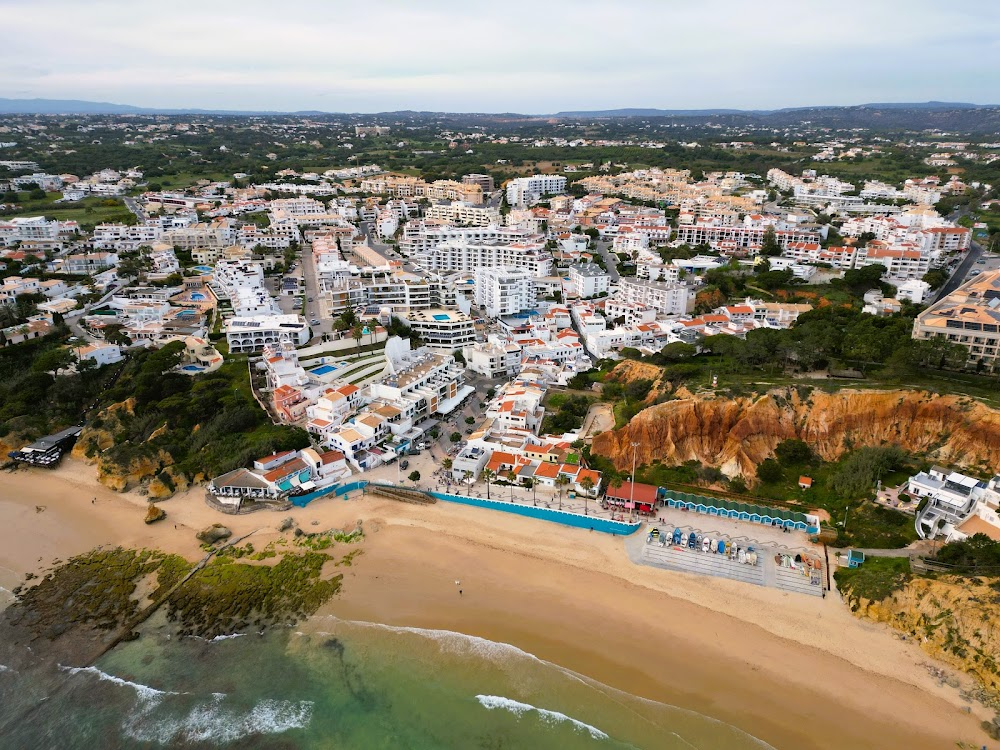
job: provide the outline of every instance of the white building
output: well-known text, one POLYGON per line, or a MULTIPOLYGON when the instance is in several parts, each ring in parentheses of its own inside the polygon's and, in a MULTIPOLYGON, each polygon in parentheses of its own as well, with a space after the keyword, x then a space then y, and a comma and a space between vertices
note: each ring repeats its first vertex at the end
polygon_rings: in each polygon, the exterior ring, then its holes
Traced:
POLYGON ((311 337, 309 326, 301 315, 278 315, 262 315, 234 317, 226 322, 225 329, 230 352, 252 352, 260 350, 269 345, 278 345, 287 341, 294 346, 304 346, 311 337))
POLYGON ((619 282, 619 288, 615 295, 616 300, 628 304, 637 304, 650 307, 663 315, 680 315, 693 311, 695 303, 695 290, 685 284, 651 281, 622 277, 619 282))
POLYGON ((431 309, 410 311, 404 319, 428 346, 453 351, 461 348, 476 341, 475 325, 473 319, 461 311, 430 308, 431 309))
POLYGON ((908 300, 915 304, 922 304, 928 296, 930 291, 930 285, 922 280, 914 278, 915 279, 909 279, 897 286, 896 298, 900 300, 908 300))
POLYGON ((414 263, 425 269, 439 271, 447 270, 464 271, 475 271, 481 268, 506 267, 517 267, 526 269, 535 277, 549 276, 552 271, 552 258, 542 243, 493 244, 489 243, 449 241, 440 244, 433 248, 414 253, 411 257, 414 263))
POLYGON ((581 298, 589 298, 598 296, 609 291, 611 278, 607 272, 596 263, 572 264, 568 270, 568 280, 571 288, 570 292, 581 298))
POLYGON ((534 307, 536 300, 532 274, 528 269, 512 267, 477 268, 475 275, 475 304, 483 309, 489 318, 498 318, 516 314, 534 307))
POLYGON ((520 368, 522 355, 522 346, 515 341, 506 341, 493 338, 489 341, 463 347, 463 355, 467 364, 467 369, 480 374, 489 379, 496 379, 504 377, 514 377, 520 368))
POLYGON ((427 220, 443 222, 455 226, 483 226, 498 225, 500 221, 499 210, 495 208, 470 205, 464 202, 458 201, 448 204, 440 204, 429 207, 424 215, 427 220))
POLYGON ((565 176, 539 174, 527 177, 516 178, 507 183, 506 192, 508 204, 512 206, 523 206, 535 202, 544 195, 557 195, 566 191, 566 180, 565 176))

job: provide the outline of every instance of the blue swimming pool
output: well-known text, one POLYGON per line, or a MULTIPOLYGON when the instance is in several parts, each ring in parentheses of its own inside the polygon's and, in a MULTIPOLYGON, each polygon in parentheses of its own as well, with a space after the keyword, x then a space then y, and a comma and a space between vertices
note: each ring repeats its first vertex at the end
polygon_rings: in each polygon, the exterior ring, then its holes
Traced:
POLYGON ((202 273, 210 273, 214 270, 211 267, 204 265, 194 266, 193 270, 198 271, 202 273))
POLYGON ((432 316, 435 320, 440 321, 446 321, 450 320, 450 316, 446 314, 436 314, 432 316))
POLYGON ((337 370, 337 367, 332 365, 323 365, 310 371, 312 374, 319 375, 324 375, 328 374, 337 370))
POLYGON ((179 318, 190 318, 196 316, 196 312, 193 310, 185 310, 178 311, 177 316, 179 318))
POLYGON ((202 301, 206 299, 206 297, 203 293, 197 292, 192 292, 190 296, 192 301, 202 301))
POLYGON ((204 367, 197 365, 186 365, 180 368, 182 371, 191 372, 202 372, 206 369, 204 367))

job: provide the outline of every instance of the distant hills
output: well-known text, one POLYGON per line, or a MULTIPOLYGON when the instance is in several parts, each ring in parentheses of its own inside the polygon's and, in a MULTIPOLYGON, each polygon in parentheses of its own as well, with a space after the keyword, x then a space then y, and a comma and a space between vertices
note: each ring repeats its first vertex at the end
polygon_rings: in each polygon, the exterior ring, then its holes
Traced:
POLYGON ((708 122, 732 125, 791 127, 807 122, 821 127, 842 128, 865 128, 879 130, 915 130, 934 129, 970 132, 1000 132, 1000 106, 953 102, 874 103, 850 106, 823 106, 787 108, 770 110, 625 108, 604 110, 564 111, 553 114, 479 113, 456 113, 404 111, 367 114, 308 111, 229 110, 152 108, 121 104, 75 100, 0 98, 0 114, 79 114, 86 115, 115 114, 155 115, 292 116, 312 116, 335 115, 363 118, 432 118, 458 121, 471 119, 529 123, 543 119, 609 119, 654 118, 674 119, 692 125, 708 122))

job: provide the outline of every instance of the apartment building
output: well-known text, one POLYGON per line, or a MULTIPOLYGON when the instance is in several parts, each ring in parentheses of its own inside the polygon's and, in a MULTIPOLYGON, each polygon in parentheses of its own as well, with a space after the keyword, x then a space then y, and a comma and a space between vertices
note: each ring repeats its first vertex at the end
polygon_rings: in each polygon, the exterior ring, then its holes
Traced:
POLYGON ((294 346, 304 346, 309 340, 311 335, 309 327, 302 316, 296 315, 272 314, 233 317, 226 322, 225 330, 230 352, 248 353, 258 351, 269 345, 280 345, 287 342, 294 346))
POLYGON ((481 174, 467 174, 462 177, 461 182, 467 185, 478 185, 484 193, 492 193, 495 189, 494 179, 491 175, 481 174))
POLYGON ((445 242, 467 242, 497 244, 512 244, 529 242, 533 234, 526 230, 510 227, 491 226, 487 227, 469 227, 463 228, 446 225, 437 225, 422 221, 411 221, 405 225, 399 243, 401 252, 410 255, 432 249, 445 242))
POLYGON ((891 247, 874 240, 869 246, 858 249, 855 262, 855 267, 860 268, 877 263, 885 266, 886 270, 885 276, 894 279, 919 279, 930 270, 930 256, 917 249, 898 247, 891 247))
MULTIPOLYGON (((693 246, 707 244, 714 248, 733 248, 747 250, 755 250, 761 247, 767 227, 755 227, 735 226, 737 227, 692 225, 690 226, 680 226, 677 231, 677 242, 693 246)), ((819 233, 798 229, 788 229, 775 231, 776 240, 783 250, 791 243, 820 243, 821 239, 819 233)))
POLYGON ((553 260, 543 243, 531 243, 497 244, 484 242, 448 241, 427 250, 414 253, 410 258, 417 264, 428 270, 439 271, 475 271, 480 268, 511 267, 525 268, 532 276, 539 277, 552 275, 553 260))
POLYGON ((65 221, 49 220, 42 216, 35 217, 17 217, 0 222, 0 245, 7 246, 30 241, 46 241, 51 243, 55 246, 61 246, 60 240, 71 236, 79 232, 79 224, 75 221, 65 221))
POLYGON ((485 311, 486 316, 494 319, 517 314, 535 307, 536 299, 532 273, 527 268, 508 267, 488 267, 475 269, 475 304, 485 311))
POLYGON ((468 369, 490 379, 496 379, 506 377, 513 377, 520 369, 522 357, 522 346, 514 341, 508 341, 495 337, 491 337, 488 341, 465 346, 462 351, 468 369))
POLYGON ((263 268, 260 263, 250 261, 222 260, 215 265, 213 280, 211 284, 218 297, 229 301, 236 316, 249 316, 270 315, 280 311, 265 286, 263 268))
POLYGON ((182 228, 176 228, 165 231, 161 237, 162 241, 181 249, 192 250, 203 247, 226 247, 235 243, 237 236, 235 226, 229 219, 219 218, 207 223, 201 222, 182 228))
POLYGON ((64 257, 60 268, 60 272, 69 274, 90 275, 115 267, 119 261, 118 254, 111 252, 92 252, 94 253, 73 254, 64 257))
POLYGON ((471 226, 485 226, 498 225, 500 221, 500 214, 498 209, 489 207, 475 206, 458 201, 447 204, 434 205, 427 209, 424 215, 427 221, 439 221, 454 226, 464 227, 471 226))
POLYGON ((476 341, 476 333, 474 321, 469 315, 457 310, 446 310, 438 308, 411 310, 403 318, 427 346, 448 351, 454 351, 476 341))
POLYGON ((391 403, 400 402, 411 402, 414 406, 413 418, 415 423, 437 414, 446 414, 455 409, 464 398, 474 392, 473 388, 464 385, 464 368, 449 354, 436 352, 421 348, 398 363, 389 358, 391 373, 368 386, 372 399, 383 399, 391 403))
POLYGON ((1000 279, 1000 271, 991 271, 971 278, 956 290, 943 298, 918 315, 914 322, 912 337, 919 340, 939 338, 961 345, 969 350, 968 367, 981 367, 994 372, 1000 370, 1000 279))
POLYGON ((524 206, 535 202, 544 195, 557 195, 566 191, 566 180, 565 176, 540 174, 527 177, 516 178, 508 182, 506 188, 507 203, 511 206, 524 206))
POLYGON ((568 279, 570 287, 569 292, 580 298, 589 298, 609 293, 611 277, 602 267, 593 263, 572 264, 568 270, 568 279))
POLYGON ((661 315, 680 315, 693 311, 695 303, 695 289, 684 284, 653 281, 624 277, 619 280, 619 286, 615 296, 616 300, 623 303, 643 305, 654 309, 661 315))

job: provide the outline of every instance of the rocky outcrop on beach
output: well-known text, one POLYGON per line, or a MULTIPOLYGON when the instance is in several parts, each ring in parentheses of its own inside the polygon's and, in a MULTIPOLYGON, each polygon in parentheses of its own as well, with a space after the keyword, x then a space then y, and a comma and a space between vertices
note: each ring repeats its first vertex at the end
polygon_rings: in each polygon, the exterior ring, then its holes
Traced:
POLYGON ((166 518, 166 512, 154 504, 150 504, 148 508, 147 513, 144 519, 144 523, 148 525, 155 523, 166 518))
POLYGON ((911 390, 843 390, 833 393, 802 387, 773 390, 758 397, 718 398, 677 394, 679 398, 643 409, 624 428, 595 436, 591 451, 610 458, 620 470, 631 466, 635 442, 638 464, 678 464, 691 460, 719 468, 729 476, 755 477, 757 464, 774 455, 774 449, 783 439, 802 438, 823 460, 835 460, 854 447, 894 443, 908 451, 937 461, 993 471, 1000 463, 1000 412, 968 397, 939 395, 911 390))
MULTIPOLYGON (((187 488, 189 484, 187 477, 172 467, 174 460, 166 451, 153 449, 143 452, 140 444, 132 457, 124 463, 110 450, 117 445, 116 435, 122 432, 121 418, 134 416, 135 399, 128 399, 112 405, 103 410, 85 426, 72 452, 73 457, 96 465, 98 481, 112 490, 123 492, 142 486, 151 498, 163 499, 187 488)), ((146 442, 161 434, 162 427, 153 431, 146 442)))
POLYGON ((196 534, 197 539, 204 543, 210 544, 230 538, 232 535, 232 531, 224 525, 216 523, 203 529, 196 534))
POLYGON ((849 588, 844 594, 852 611, 860 617, 887 624, 916 641, 925 652, 972 676, 995 695, 1000 696, 1000 587, 996 581, 948 576, 934 579, 916 577, 882 600, 875 601, 853 596, 849 588))

